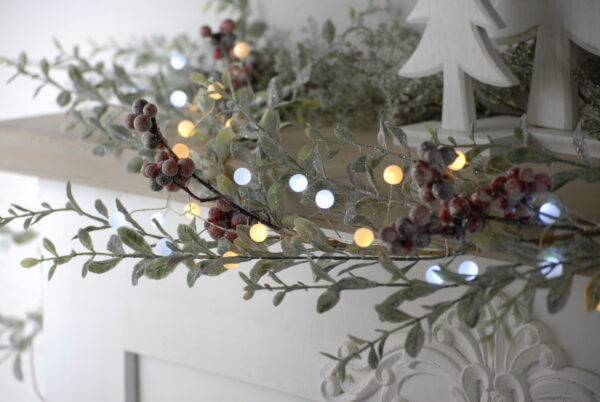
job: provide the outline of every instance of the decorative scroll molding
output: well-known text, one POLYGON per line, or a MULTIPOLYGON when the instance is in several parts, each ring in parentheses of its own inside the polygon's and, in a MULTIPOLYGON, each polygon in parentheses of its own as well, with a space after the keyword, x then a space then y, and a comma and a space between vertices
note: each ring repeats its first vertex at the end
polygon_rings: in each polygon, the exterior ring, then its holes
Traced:
MULTIPOLYGON (((466 327, 458 317, 456 310, 450 310, 437 321, 428 340, 417 358, 410 358, 402 348, 385 353, 377 370, 371 370, 365 361, 357 361, 348 367, 346 381, 342 384, 334 374, 335 363, 329 363, 323 368, 321 392, 325 400, 342 402, 359 401, 403 402, 449 401, 468 402, 521 402, 548 401, 591 402, 600 400, 600 376, 589 371, 569 366, 564 351, 554 341, 548 329, 542 322, 534 320, 519 321, 513 314, 506 319, 506 332, 499 329, 491 341, 482 344, 479 340, 483 335, 483 331, 466 327)), ((494 317, 496 309, 501 300, 497 299, 493 305, 486 307, 485 319, 494 317)), ((348 349, 354 346, 344 345, 348 349)))

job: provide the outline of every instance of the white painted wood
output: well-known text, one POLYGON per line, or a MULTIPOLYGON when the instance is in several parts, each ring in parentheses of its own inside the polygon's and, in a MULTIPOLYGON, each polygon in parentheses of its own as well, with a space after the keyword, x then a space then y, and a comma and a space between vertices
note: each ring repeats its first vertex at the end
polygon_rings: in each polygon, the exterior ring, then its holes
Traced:
MULTIPOLYGON (((522 320, 510 313, 504 320, 506 330, 498 331, 486 344, 479 341, 487 332, 478 328, 470 329, 460 319, 455 308, 440 317, 434 325, 418 357, 412 359, 402 347, 385 353, 377 370, 370 370, 366 359, 352 363, 347 372, 347 380, 341 383, 335 375, 335 363, 328 363, 323 369, 322 395, 327 401, 438 402, 443 394, 446 401, 467 402, 491 401, 500 402, 525 402, 557 400, 579 402, 594 402, 600 400, 600 374, 570 366, 564 351, 554 340, 551 332, 545 324, 528 316, 522 320)), ((483 321, 497 317, 498 309, 506 299, 500 297, 485 307, 482 316, 483 321)), ((345 349, 351 349, 356 346, 349 344, 345 349)))
POLYGON ((503 25, 501 20, 488 0, 420 0, 406 20, 412 23, 428 23, 416 50, 399 71, 400 75, 407 77, 422 77, 443 71, 444 87, 442 117, 442 127, 447 130, 467 132, 476 119, 475 109, 471 77, 491 85, 505 87, 516 85, 518 81, 502 61, 490 41, 484 28, 498 28, 503 25))
POLYGON ((506 23, 505 28, 489 30, 490 36, 500 43, 509 43, 536 36, 535 60, 528 107, 528 115, 531 123, 538 126, 563 130, 574 130, 579 118, 579 104, 576 87, 572 78, 572 68, 575 61, 574 44, 596 55, 600 55, 600 0, 493 0, 498 12, 506 23))

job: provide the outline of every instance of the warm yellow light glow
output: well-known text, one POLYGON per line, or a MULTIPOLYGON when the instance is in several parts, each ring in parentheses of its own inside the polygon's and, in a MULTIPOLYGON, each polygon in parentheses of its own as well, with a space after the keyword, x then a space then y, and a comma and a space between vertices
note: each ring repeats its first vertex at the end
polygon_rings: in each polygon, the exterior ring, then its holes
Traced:
POLYGON ((383 173, 383 177, 385 182, 391 185, 396 185, 402 182, 403 177, 403 173, 402 168, 396 165, 390 165, 385 169, 383 173))
POLYGON ((247 58, 251 51, 251 46, 246 42, 241 41, 243 42, 240 42, 236 43, 233 49, 233 54, 234 54, 236 58, 241 59, 247 58))
POLYGON ((448 168, 455 171, 461 170, 466 164, 466 158, 465 154, 461 151, 459 150, 455 150, 456 154, 458 155, 457 157, 452 164, 448 165, 448 168))
POLYGON ((177 129, 179 135, 184 138, 188 138, 192 136, 196 133, 195 129, 195 123, 189 120, 183 120, 178 124, 177 129))
POLYGON ((200 213, 200 205, 196 203, 192 202, 185 204, 184 211, 184 213, 186 217, 190 219, 194 219, 195 217, 199 217, 200 213))
POLYGON ((222 84, 218 82, 215 82, 215 83, 208 85, 207 90, 209 94, 209 98, 210 97, 213 99, 218 100, 222 98, 222 96, 220 93, 216 92, 216 86, 220 87, 222 89, 224 88, 222 84))
POLYGON ((231 127, 231 124, 233 120, 233 118, 230 118, 226 121, 225 126, 226 128, 231 127))
POLYGON ((268 235, 268 230, 266 226, 260 223, 259 223, 252 225, 249 232, 250 238, 255 242, 260 243, 266 240, 266 239, 268 235))
POLYGON ((596 308, 597 311, 600 312, 600 303, 599 303, 596 308))
POLYGON ((355 231, 354 236, 354 243, 360 247, 369 247, 372 243, 374 239, 374 234, 370 229, 366 228, 360 228, 355 231))
POLYGON ((178 158, 187 158, 189 155, 190 151, 188 146, 182 143, 177 143, 179 144, 174 145, 172 149, 178 158))
MULTIPOLYGON (((230 264, 224 264, 223 267, 229 270, 235 269, 240 264, 238 263, 228 263, 230 264)), ((223 254, 223 257, 235 257, 240 256, 234 252, 230 251, 228 251, 223 254)))

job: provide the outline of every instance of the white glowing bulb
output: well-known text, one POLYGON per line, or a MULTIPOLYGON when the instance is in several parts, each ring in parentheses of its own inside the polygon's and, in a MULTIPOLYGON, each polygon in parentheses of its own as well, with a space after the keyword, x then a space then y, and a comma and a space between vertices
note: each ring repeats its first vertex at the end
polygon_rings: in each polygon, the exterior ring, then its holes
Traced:
POLYGON ((315 202, 318 207, 322 209, 328 209, 333 206, 335 202, 335 198, 332 192, 329 190, 324 189, 317 192, 315 198, 315 202))
POLYGON ((459 265, 458 269, 458 273, 461 275, 466 276, 465 280, 470 281, 475 279, 479 272, 479 268, 477 264, 473 261, 469 260, 465 261, 464 261, 459 265))
POLYGON ((126 222, 126 218, 124 214, 120 212, 116 211, 116 212, 111 213, 109 217, 109 223, 112 228, 117 229, 122 226, 124 226, 126 222))
POLYGON ((434 265, 430 267, 426 270, 425 276, 425 280, 429 283, 435 285, 442 285, 444 282, 443 278, 438 274, 441 270, 441 269, 439 265, 434 265))
POLYGON ((265 225, 260 223, 255 223, 257 224, 252 225, 249 231, 250 238, 255 242, 260 243, 266 240, 268 236, 268 229, 265 225))
POLYGON ((547 203, 542 204, 539 210, 539 219, 544 223, 550 225, 555 223, 557 219, 561 217, 561 212, 558 206, 550 202, 545 202, 547 203))
POLYGON ((169 240, 165 238, 158 240, 154 248, 155 255, 156 254, 160 256, 168 256, 172 254, 172 249, 168 247, 169 240))
POLYGON ((156 220, 160 226, 164 228, 167 225, 168 221, 166 214, 167 213, 156 213, 152 215, 151 220, 153 226, 158 230, 158 226, 155 224, 154 220, 156 220))
POLYGON ((171 67, 176 70, 182 70, 187 64, 187 60, 186 56, 180 53, 176 53, 171 56, 170 61, 171 67))
POLYGON ((252 175, 250 171, 246 168, 241 167, 243 168, 238 168, 234 173, 233 177, 235 182, 239 185, 246 185, 251 182, 252 175))
POLYGON ((186 105, 188 101, 188 97, 186 93, 184 91, 180 90, 176 90, 171 93, 169 100, 170 98, 170 103, 175 107, 182 107, 186 105))
POLYGON ((291 190, 297 193, 302 192, 306 189, 308 185, 308 181, 306 177, 302 174, 295 174, 289 178, 289 186, 291 190))
POLYGON ((542 266, 547 265, 551 265, 543 267, 540 271, 546 278, 551 279, 556 278, 562 275, 563 271, 563 266, 557 258, 553 257, 548 257, 542 265, 542 266))

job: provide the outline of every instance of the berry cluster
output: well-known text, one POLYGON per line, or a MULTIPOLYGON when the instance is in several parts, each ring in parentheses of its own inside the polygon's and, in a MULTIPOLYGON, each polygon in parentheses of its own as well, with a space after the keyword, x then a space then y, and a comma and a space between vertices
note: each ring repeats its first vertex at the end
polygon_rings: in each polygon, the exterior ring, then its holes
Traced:
POLYGON ((156 105, 149 103, 144 99, 138 99, 133 102, 132 109, 133 113, 128 114, 124 119, 124 123, 127 128, 136 130, 140 132, 144 132, 142 139, 144 146, 149 149, 161 149, 154 155, 154 162, 145 163, 142 167, 141 171, 142 175, 150 180, 150 188, 154 191, 159 191, 165 188, 170 192, 174 192, 187 185, 196 168, 192 159, 188 158, 184 158, 180 159, 169 150, 164 150, 167 142, 158 129, 156 125, 155 117, 158 110, 156 105))
POLYGON ((214 47, 213 54, 213 58, 218 61, 224 57, 231 59, 231 52, 236 41, 236 37, 234 32, 236 25, 234 21, 230 19, 225 19, 220 26, 220 32, 213 33, 209 26, 205 25, 200 28, 200 35, 203 37, 210 38, 214 47))
POLYGON ((226 200, 220 199, 216 202, 215 206, 210 208, 208 212, 208 218, 204 225, 205 228, 211 237, 216 240, 224 237, 232 243, 237 237, 236 229, 238 225, 250 225, 254 222, 248 217, 234 210, 233 206, 226 200))
POLYGON ((444 167, 452 163, 456 157, 454 149, 448 146, 438 147, 430 142, 425 142, 417 149, 420 159, 411 170, 411 177, 420 187, 420 195, 423 201, 431 203, 436 199, 440 201, 441 207, 439 214, 434 214, 427 206, 419 205, 412 207, 408 217, 401 217, 394 224, 381 228, 380 237, 389 247, 392 254, 414 254, 417 249, 427 247, 432 235, 439 235, 450 241, 462 241, 468 233, 475 233, 483 229, 486 223, 486 217, 493 216, 514 220, 528 220, 534 216, 535 210, 532 204, 538 196, 548 193, 551 189, 551 179, 547 174, 541 173, 536 174, 530 167, 514 167, 505 174, 496 177, 487 185, 480 186, 471 194, 454 195, 454 176, 449 172, 444 172, 444 167))

